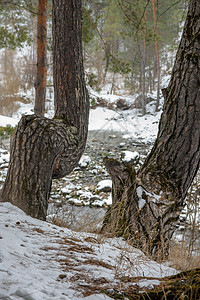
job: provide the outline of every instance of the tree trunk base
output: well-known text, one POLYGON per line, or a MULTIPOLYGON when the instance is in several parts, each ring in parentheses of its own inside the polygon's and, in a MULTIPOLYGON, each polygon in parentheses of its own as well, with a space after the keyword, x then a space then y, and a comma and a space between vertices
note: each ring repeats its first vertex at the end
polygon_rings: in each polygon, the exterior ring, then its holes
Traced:
POLYGON ((133 166, 110 159, 106 158, 104 161, 106 167, 112 179, 113 185, 112 194, 113 200, 113 204, 106 214, 103 222, 102 232, 112 234, 118 236, 122 236, 126 239, 134 246, 141 249, 142 251, 158 260, 163 259, 168 253, 169 242, 176 227, 176 222, 183 207, 182 200, 174 199, 171 196, 166 190, 158 195, 147 192, 145 188, 140 184, 133 166))

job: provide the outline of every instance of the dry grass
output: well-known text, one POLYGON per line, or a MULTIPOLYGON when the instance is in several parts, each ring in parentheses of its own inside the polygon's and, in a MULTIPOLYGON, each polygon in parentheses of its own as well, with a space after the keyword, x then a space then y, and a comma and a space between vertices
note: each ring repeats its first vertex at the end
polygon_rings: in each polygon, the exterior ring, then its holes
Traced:
POLYGON ((93 258, 89 259, 88 259, 83 262, 83 264, 85 264, 99 266, 109 269, 113 269, 115 268, 111 265, 103 261, 96 259, 91 259, 93 258))
POLYGON ((77 232, 81 232, 96 233, 96 234, 100 233, 101 228, 99 225, 103 220, 103 218, 101 218, 97 217, 96 219, 87 214, 82 214, 81 219, 79 215, 79 212, 76 213, 75 211, 71 212, 66 209, 61 213, 56 213, 49 221, 53 224, 57 226, 67 228, 73 230, 77 232))
POLYGON ((168 260, 170 261, 170 265, 176 269, 182 271, 186 271, 197 268, 200 268, 200 248, 195 251, 196 252, 191 252, 188 246, 185 242, 181 242, 183 243, 173 243, 170 248, 169 251, 169 255, 168 260))
POLYGON ((200 191, 199 187, 200 179, 200 175, 198 174, 195 179, 191 187, 186 200, 186 210, 185 223, 182 223, 183 230, 180 232, 181 240, 180 242, 172 242, 169 251, 169 260, 172 266, 179 270, 185 271, 197 268, 200 268, 200 225, 199 221, 200 215, 200 191))

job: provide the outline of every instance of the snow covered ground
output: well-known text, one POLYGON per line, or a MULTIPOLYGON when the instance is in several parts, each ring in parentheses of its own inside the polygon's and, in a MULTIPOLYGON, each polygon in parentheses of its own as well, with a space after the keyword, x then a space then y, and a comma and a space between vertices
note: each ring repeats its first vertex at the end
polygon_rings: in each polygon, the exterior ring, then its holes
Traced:
POLYGON ((20 119, 10 118, 12 117, 2 116, 1 114, 0 119, 0 126, 5 127, 7 126, 5 125, 12 125, 10 126, 14 127, 18 124, 19 120, 20 119))
MULTIPOLYGON (((89 125, 89 131, 94 130, 105 130, 121 132, 123 133, 125 138, 139 138, 146 142, 153 142, 156 136, 158 128, 158 124, 161 114, 161 110, 155 114, 155 102, 150 102, 147 106, 147 110, 148 114, 144 116, 141 115, 138 109, 132 109, 124 111, 118 110, 113 110, 106 108, 102 107, 98 107, 90 110, 89 125)), ((16 127, 17 122, 21 117, 22 114, 33 114, 33 104, 29 103, 25 104, 23 103, 19 103, 20 107, 17 112, 13 114, 14 119, 3 116, 0 116, 0 127, 9 124, 16 127)), ((105 94, 100 96, 108 102, 108 103, 112 103, 112 101, 117 101, 117 99, 120 99, 120 96, 108 95, 105 94)), ((122 98, 128 103, 134 103, 136 97, 132 96, 122 98)), ((46 115, 48 117, 52 117, 54 112, 50 109, 46 115)))
POLYGON ((153 142, 156 136, 158 128, 158 121, 162 112, 160 112, 143 116, 138 116, 138 113, 136 109, 132 110, 123 111, 115 111, 100 107, 96 107, 98 108, 90 110, 89 130, 106 130, 122 132, 124 133, 124 138, 133 138, 137 139, 140 138, 144 142, 153 142))
MULTIPOLYGON (((49 223, 40 221, 27 216, 24 212, 8 203, 0 203, 0 300, 24 300, 78 299, 82 298, 94 300, 111 299, 102 291, 109 290, 117 290, 121 291, 131 285, 137 291, 142 290, 147 287, 151 288, 161 282, 159 278, 174 274, 176 270, 150 260, 140 251, 130 246, 121 239, 113 238, 108 239, 93 234, 73 231, 69 229, 58 227, 49 223), (125 276, 135 278, 128 283, 122 280, 125 276)), ((136 109, 123 112, 114 111, 106 108, 99 107, 90 111, 90 119, 89 130, 119 132, 124 135, 124 140, 132 138, 139 138, 145 143, 152 143, 156 136, 160 114, 152 112, 148 115, 139 117, 136 109)), ((0 116, 0 126, 16 125, 22 113, 32 113, 31 104, 23 104, 13 118, 0 116)), ((2 183, 5 178, 10 153, 1 148, 0 155, 0 162, 3 170, 1 179, 2 183)), ((96 186, 98 193, 107 188, 110 193, 111 181, 107 177, 96 186)), ((132 159, 138 157, 138 152, 123 151, 123 159, 132 159)), ((80 162, 80 168, 84 168, 91 163, 91 158, 85 155, 80 162)), ((74 189, 74 184, 68 182, 62 189, 62 193, 69 193, 74 189)), ((80 197, 93 196, 89 190, 82 191, 81 185, 77 192, 80 197)), ((107 205, 111 205, 111 197, 109 192, 109 196, 106 200, 107 205)), ((96 196, 95 203, 101 207, 102 203, 96 196)), ((75 203, 82 200, 75 199, 75 203)))
MULTIPOLYGON (((70 230, 74 227, 70 224, 70 229, 55 226, 50 223, 37 220, 30 217, 17 208, 8 203, 0 203, 0 300, 28 300, 79 299, 96 300, 111 299, 103 291, 117 291, 122 292, 131 287, 135 291, 143 291, 146 287, 150 288, 161 283, 163 277, 175 274, 176 270, 150 260, 140 251, 132 247, 120 238, 106 238, 99 235, 83 232, 87 226, 83 228, 83 223, 77 224, 82 218, 84 213, 90 228, 93 221, 90 216, 94 216, 94 222, 105 214, 105 207, 111 206, 111 182, 101 160, 95 161, 97 154, 95 146, 98 142, 101 148, 102 142, 96 133, 105 133, 107 149, 114 158, 117 154, 124 161, 134 160, 141 165, 141 152, 135 148, 136 143, 146 145, 146 150, 152 145, 156 137, 161 111, 155 113, 155 102, 150 102, 147 106, 148 114, 142 117, 138 109, 130 109, 125 111, 113 110, 103 107, 99 107, 90 110, 89 131, 90 139, 94 141, 91 146, 93 150, 85 153, 75 171, 57 185, 51 201, 58 205, 58 211, 68 220, 76 209, 76 216, 73 216, 73 223, 76 223, 76 231, 70 230), (85 174, 89 176, 88 183, 84 186, 85 174), (63 210, 68 201, 72 208, 63 210), (118 141, 119 145, 115 149, 111 148, 118 141), (90 209, 91 204, 100 208, 90 209), (119 143, 118 134, 123 138, 119 143), (94 210, 100 214, 95 216, 94 210), (124 280, 127 276, 132 279, 124 280), (112 146, 108 145, 112 142, 112 146)), ((28 114, 33 113, 33 104, 21 104, 20 109, 10 118, 0 115, 0 126, 16 126, 22 114, 28 114)), ((8 165, 9 152, 0 148, 0 183, 4 182, 8 165)), ((107 101, 114 103, 119 96, 100 94, 107 101)), ((134 102, 134 97, 121 97, 129 103, 134 102)), ((55 211, 51 211, 49 217, 51 221, 56 217, 55 211)), ((52 109, 46 116, 53 117, 52 109)))
POLYGON ((88 299, 95 300, 112 299, 103 293, 107 290, 124 290, 131 285, 134 290, 141 291, 145 288, 150 288, 161 283, 161 278, 167 276, 177 273, 174 269, 150 260, 140 251, 132 247, 120 238, 113 238, 107 239, 94 234, 75 232, 68 229, 59 227, 30 217, 19 209, 8 203, 0 203, 0 300, 49 300, 88 299), (126 276, 133 279, 130 282, 122 280, 126 276))

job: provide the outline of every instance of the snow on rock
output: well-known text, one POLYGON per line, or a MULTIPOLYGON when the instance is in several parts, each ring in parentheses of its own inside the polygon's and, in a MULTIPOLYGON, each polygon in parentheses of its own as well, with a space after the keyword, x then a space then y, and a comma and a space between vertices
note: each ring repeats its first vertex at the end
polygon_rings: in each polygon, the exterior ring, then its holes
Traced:
POLYGON ((83 168, 87 167, 87 165, 91 162, 91 158, 87 155, 83 155, 80 160, 79 162, 79 166, 83 168))
POLYGON ((110 192, 112 188, 112 180, 104 180, 100 181, 97 185, 97 190, 100 192, 110 192))
POLYGON ((0 181, 1 183, 4 182, 7 172, 8 164, 9 164, 10 154, 8 151, 0 148, 0 181))
MULTIPOLYGON (((61 192, 64 194, 68 194, 72 192, 76 187, 72 182, 69 182, 66 186, 61 188, 61 192)), ((81 186, 80 187, 81 189, 81 186)))
POLYGON ((6 150, 0 148, 0 164, 8 163, 10 158, 10 153, 6 150))
POLYGON ((146 202, 145 198, 144 200, 142 196, 144 191, 142 187, 140 186, 138 186, 136 190, 138 198, 139 198, 139 202, 138 203, 139 209, 142 209, 146 203, 146 202))
POLYGON ((160 277, 168 276, 176 273, 176 270, 150 260, 140 251, 127 244, 122 238, 107 239, 91 233, 86 233, 74 232, 66 228, 61 228, 49 223, 32 218, 10 203, 0 203, 0 298, 14 300, 20 299, 33 300, 42 300, 97 299, 101 300, 110 298, 101 293, 102 289, 114 289, 118 285, 125 287, 139 283, 143 286, 150 286, 150 276, 152 285, 157 284, 160 277), (126 282, 121 281, 119 276, 140 277, 136 283, 126 282), (151 278, 157 278, 156 283, 151 278))
POLYGON ((108 198, 103 201, 109 206, 112 205, 112 193, 111 193, 108 198))
POLYGON ((123 161, 128 162, 130 162, 137 163, 139 160, 140 155, 139 154, 137 151, 131 152, 133 151, 122 151, 122 155, 121 156, 123 161))

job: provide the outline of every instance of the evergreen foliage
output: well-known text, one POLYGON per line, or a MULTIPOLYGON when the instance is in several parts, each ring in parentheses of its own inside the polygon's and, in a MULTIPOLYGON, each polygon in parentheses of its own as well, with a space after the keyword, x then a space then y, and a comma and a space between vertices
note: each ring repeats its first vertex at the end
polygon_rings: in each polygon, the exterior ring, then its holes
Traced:
MULTIPOLYGON (((83 0, 82 36, 84 45, 84 59, 87 70, 97 78, 89 84, 99 90, 107 78, 108 74, 113 74, 112 83, 114 87, 116 75, 120 73, 124 80, 126 88, 132 92, 141 92, 143 79, 141 63, 145 72, 145 77, 146 83, 145 92, 151 91, 155 87, 157 78, 157 73, 155 65, 155 25, 153 21, 152 0, 108 0, 104 1, 100 0, 93 1, 89 0, 83 0), (145 58, 143 55, 145 46, 145 58)), ((14 49, 17 47, 23 48, 26 43, 31 44, 34 39, 34 20, 37 14, 37 0, 3 0, 0 5, 0 48, 7 48, 14 49)), ((156 2, 157 32, 156 38, 159 45, 160 62, 165 61, 167 54, 170 50, 173 54, 177 48, 178 40, 182 27, 187 0, 174 1, 172 0, 161 0, 156 2)), ((51 19, 51 13, 52 1, 49 0, 48 7, 49 12, 48 25, 48 50, 52 52, 51 19)), ((169 64, 169 68, 173 65, 173 59, 169 64)), ((89 73, 88 78, 92 78, 89 73)))
POLYGON ((0 48, 5 48, 14 49, 18 47, 21 48, 23 47, 25 43, 31 44, 32 40, 31 23, 31 18, 35 11, 34 3, 33 1, 19 0, 13 1, 7 1, 0 3, 0 48))
MULTIPOLYGON (((90 1, 85 1, 93 13, 90 13, 96 21, 96 34, 92 40, 85 45, 85 50, 88 54, 88 64, 91 59, 99 74, 98 68, 100 64, 95 59, 101 59, 101 66, 103 63, 103 69, 101 73, 106 72, 100 77, 105 77, 108 71, 118 73, 127 74, 126 77, 127 88, 141 90, 141 67, 143 46, 142 46, 144 39, 146 48, 145 66, 147 75, 146 79, 148 83, 147 90, 150 90, 150 86, 154 86, 156 77, 155 64, 155 46, 154 48, 155 37, 152 6, 152 1, 145 0, 141 1, 137 0, 133 1, 129 0, 123 1, 117 0, 105 1, 96 1, 93 3, 90 1), (96 56, 100 48, 103 49, 101 55, 96 56), (153 82, 149 83, 151 79, 153 82), (137 81, 137 87, 135 86, 137 81)), ((178 43, 178 37, 180 33, 185 16, 184 17, 186 2, 188 1, 182 0, 175 2, 171 0, 161 0, 156 4, 157 21, 156 23, 158 32, 156 37, 158 41, 160 50, 160 59, 165 60, 166 47, 170 45, 166 51, 176 51, 178 43)), ((102 80, 97 80, 101 84, 102 80)))

